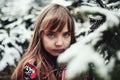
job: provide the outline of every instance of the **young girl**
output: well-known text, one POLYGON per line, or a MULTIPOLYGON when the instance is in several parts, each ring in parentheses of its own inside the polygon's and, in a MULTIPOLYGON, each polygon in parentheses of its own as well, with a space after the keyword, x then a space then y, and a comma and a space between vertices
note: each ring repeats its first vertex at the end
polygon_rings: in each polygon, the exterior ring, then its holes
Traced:
POLYGON ((11 78, 13 80, 63 80, 64 75, 63 74, 65 69, 65 65, 59 67, 57 66, 57 62, 56 60, 60 53, 61 53, 67 49, 71 44, 75 43, 74 26, 74 22, 70 13, 67 8, 64 7, 60 5, 56 4, 50 4, 41 11, 41 13, 38 18, 35 24, 35 27, 33 36, 32 41, 31 41, 29 46, 26 52, 22 58, 22 59, 19 63, 14 72, 11 78))

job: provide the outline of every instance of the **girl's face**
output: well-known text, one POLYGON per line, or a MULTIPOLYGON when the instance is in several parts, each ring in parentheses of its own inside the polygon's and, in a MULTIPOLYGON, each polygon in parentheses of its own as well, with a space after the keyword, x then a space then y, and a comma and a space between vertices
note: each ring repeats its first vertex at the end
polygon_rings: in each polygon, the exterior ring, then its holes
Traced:
POLYGON ((44 30, 43 32, 42 43, 43 41, 43 46, 47 52, 51 54, 53 56, 57 56, 66 49, 70 46, 71 40, 71 34, 72 33, 68 32, 68 29, 66 25, 65 26, 61 32, 57 31, 56 29, 54 30, 44 30))

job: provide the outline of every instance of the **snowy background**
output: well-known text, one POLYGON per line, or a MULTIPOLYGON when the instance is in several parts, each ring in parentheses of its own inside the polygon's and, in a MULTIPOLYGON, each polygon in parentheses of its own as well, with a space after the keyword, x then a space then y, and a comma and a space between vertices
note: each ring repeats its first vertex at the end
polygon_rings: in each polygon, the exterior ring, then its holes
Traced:
POLYGON ((76 27, 75 32, 77 43, 74 44, 67 50, 61 55, 59 56, 58 61, 59 65, 66 63, 68 64, 67 69, 67 74, 66 78, 69 80, 71 79, 73 80, 80 79, 81 74, 90 70, 91 68, 97 76, 97 80, 119 80, 120 78, 118 74, 120 74, 120 1, 118 0, 65 0, 19 0, 21 1, 15 0, 1 0, 0 3, 0 76, 0 80, 5 78, 1 78, 2 75, 2 77, 6 74, 12 74, 13 70, 13 67, 17 66, 17 64, 21 58, 28 46, 30 40, 32 36, 33 32, 34 23, 41 9, 46 5, 50 3, 57 3, 67 7, 70 10, 75 22, 76 27))

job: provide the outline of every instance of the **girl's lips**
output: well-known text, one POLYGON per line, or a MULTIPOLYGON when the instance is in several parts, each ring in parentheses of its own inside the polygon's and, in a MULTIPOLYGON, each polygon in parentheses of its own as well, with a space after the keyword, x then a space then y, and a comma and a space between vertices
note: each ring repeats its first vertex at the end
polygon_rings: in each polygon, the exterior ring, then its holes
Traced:
POLYGON ((52 51, 59 53, 61 53, 65 51, 64 49, 55 49, 52 51))

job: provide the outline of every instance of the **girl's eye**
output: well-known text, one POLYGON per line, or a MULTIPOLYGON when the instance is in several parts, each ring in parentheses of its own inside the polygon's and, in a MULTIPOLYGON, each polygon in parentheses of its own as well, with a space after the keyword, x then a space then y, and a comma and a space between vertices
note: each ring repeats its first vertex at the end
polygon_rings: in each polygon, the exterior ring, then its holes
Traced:
POLYGON ((55 33, 51 33, 53 32, 49 33, 46 35, 50 38, 54 38, 55 37, 55 33))
POLYGON ((66 38, 67 38, 71 36, 70 32, 66 32, 62 35, 66 38))

